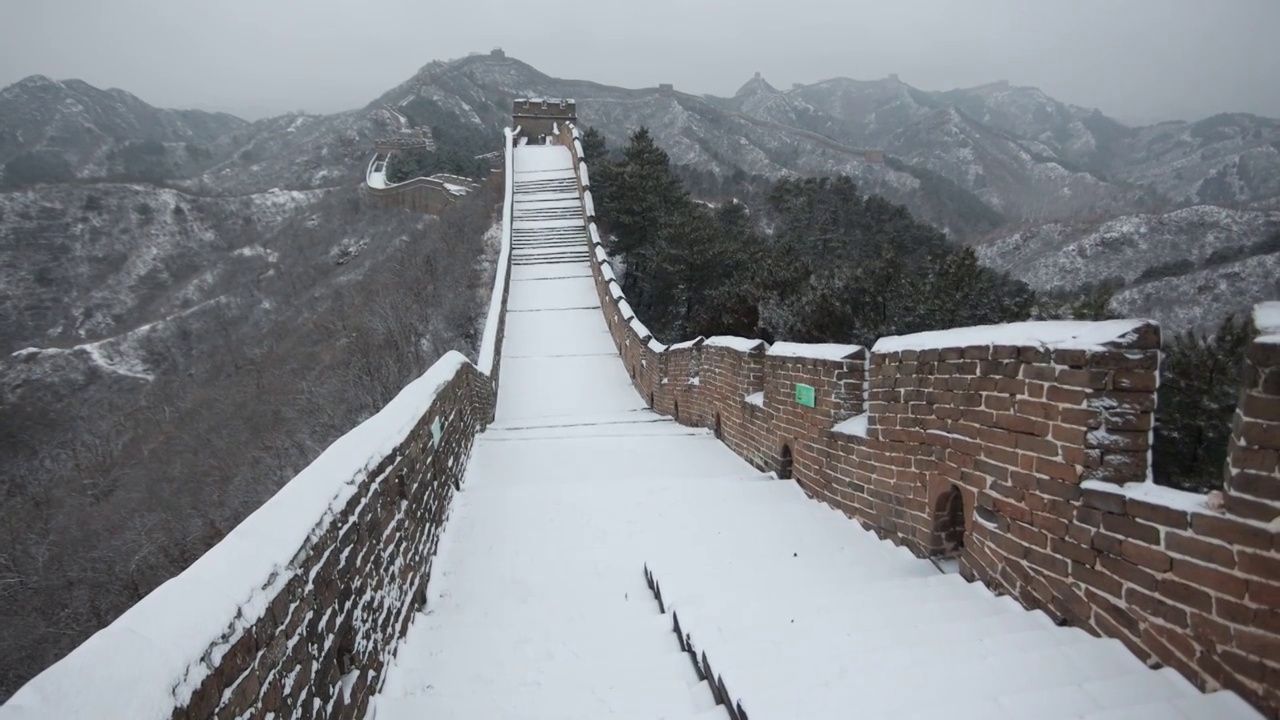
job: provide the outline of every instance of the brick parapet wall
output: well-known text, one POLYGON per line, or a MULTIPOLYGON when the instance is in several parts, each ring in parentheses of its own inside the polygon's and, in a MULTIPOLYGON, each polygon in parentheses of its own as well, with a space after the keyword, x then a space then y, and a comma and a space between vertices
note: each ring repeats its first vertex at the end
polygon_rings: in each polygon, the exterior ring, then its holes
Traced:
MULTIPOLYGON (((712 338, 664 347, 636 328, 591 218, 587 221, 594 254, 593 273, 608 328, 641 396, 657 411, 688 425, 710 428, 734 451, 761 470, 782 470, 783 449, 790 453, 791 474, 806 492, 920 556, 955 553, 964 576, 1094 634, 1120 639, 1144 662, 1173 666, 1203 689, 1230 688, 1272 718, 1280 714, 1280 474, 1276 431, 1280 404, 1278 339, 1252 345, 1230 453, 1224 509, 1202 496, 1156 486, 1148 481, 1160 346, 1158 327, 1135 323, 1106 343, 1077 348, 990 344, 876 351, 842 362, 771 356, 762 342, 712 338), (793 400, 797 382, 816 388, 816 408, 801 407, 793 400), (865 432, 840 422, 865 411, 865 432), (747 396, 762 391, 763 403, 748 402, 747 396)), ((579 162, 582 149, 568 140, 579 162)))
POLYGON ((363 479, 349 498, 303 552, 284 587, 271 598, 259 618, 226 644, 222 657, 192 695, 171 716, 176 719, 232 718, 276 713, 281 717, 362 718, 382 681, 385 667, 415 613, 423 607, 432 564, 454 491, 461 483, 474 439, 491 415, 494 394, 489 379, 469 364, 461 367, 407 438, 363 479), (432 423, 441 419, 440 439, 433 439, 432 423))
POLYGON ((1242 392, 1233 421, 1232 441, 1229 450, 1226 478, 1226 510, 1235 515, 1268 523, 1280 515, 1280 483, 1276 479, 1280 474, 1280 336, 1264 336, 1247 348, 1242 378, 1242 392))

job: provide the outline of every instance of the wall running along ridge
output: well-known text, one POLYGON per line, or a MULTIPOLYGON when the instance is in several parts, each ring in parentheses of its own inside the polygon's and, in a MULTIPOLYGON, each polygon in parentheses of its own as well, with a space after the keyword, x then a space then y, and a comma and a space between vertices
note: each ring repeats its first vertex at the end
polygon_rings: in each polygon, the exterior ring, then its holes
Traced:
POLYGON ((1263 335, 1249 349, 1227 466, 1224 504, 1211 507, 1207 497, 1154 485, 1148 477, 1161 341, 1157 326, 1140 321, 1092 323, 1026 323, 882 339, 874 347, 806 345, 717 336, 667 346, 655 339, 626 302, 595 225, 589 178, 576 128, 565 125, 557 138, 574 152, 594 256, 593 273, 608 327, 636 388, 654 409, 686 425, 708 428, 755 467, 793 477, 807 493, 920 556, 954 556, 963 576, 1093 634, 1117 638, 1148 664, 1173 666, 1204 690, 1232 689, 1270 717, 1280 716, 1280 304, 1258 310, 1263 335), (815 388, 815 406, 800 405, 795 397, 797 383, 815 388))
POLYGON ((446 354, 378 413, 333 443, 324 453, 190 567, 149 594, 126 613, 21 688, 0 710, 0 720, 70 718, 149 720, 260 717, 362 719, 412 615, 423 606, 435 551, 455 490, 460 486, 476 435, 493 419, 509 277, 513 131, 506 131, 504 228, 496 277, 477 365, 456 352, 446 354))

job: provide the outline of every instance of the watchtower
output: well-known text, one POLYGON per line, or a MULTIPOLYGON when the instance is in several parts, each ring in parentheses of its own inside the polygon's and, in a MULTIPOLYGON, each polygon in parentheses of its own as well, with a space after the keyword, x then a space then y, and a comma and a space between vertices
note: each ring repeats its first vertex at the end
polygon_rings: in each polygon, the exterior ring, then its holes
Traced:
POLYGON ((576 102, 571 99, 516 99, 513 103, 513 120, 514 126, 521 128, 521 134, 532 139, 536 139, 553 134, 555 125, 566 122, 576 122, 576 102))

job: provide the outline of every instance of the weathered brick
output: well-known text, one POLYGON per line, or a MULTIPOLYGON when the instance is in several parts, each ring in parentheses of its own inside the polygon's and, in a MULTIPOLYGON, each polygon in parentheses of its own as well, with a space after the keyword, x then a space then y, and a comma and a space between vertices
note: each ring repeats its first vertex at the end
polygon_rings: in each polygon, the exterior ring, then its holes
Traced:
POLYGON ((1127 540, 1121 542, 1121 557, 1137 565, 1156 572, 1164 572, 1169 571, 1174 562, 1166 552, 1156 547, 1127 540))
POLYGON ((1221 544, 1178 533, 1165 533, 1165 545, 1169 553, 1220 566, 1229 569, 1236 568, 1235 553, 1231 547, 1221 544))
POLYGON ((1105 530, 1151 545, 1159 544, 1160 536, 1159 529, 1154 526, 1133 519, 1125 516, 1107 514, 1102 517, 1102 526, 1105 530))
POLYGON ((1191 529, 1194 534, 1223 541, 1229 544, 1265 550, 1270 550, 1272 546, 1272 533, 1256 526, 1236 519, 1198 513, 1191 516, 1191 529))

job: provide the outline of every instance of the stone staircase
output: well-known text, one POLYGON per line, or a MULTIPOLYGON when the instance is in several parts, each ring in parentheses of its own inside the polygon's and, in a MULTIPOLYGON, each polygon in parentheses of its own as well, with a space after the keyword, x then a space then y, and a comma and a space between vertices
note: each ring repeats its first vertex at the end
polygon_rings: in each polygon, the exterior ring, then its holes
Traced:
MULTIPOLYGON (((582 208, 577 189, 576 177, 571 169, 541 169, 521 170, 516 168, 513 186, 512 264, 517 266, 574 263, 589 261, 589 246, 586 235, 582 208)), ((534 147, 521 148, 521 152, 537 152, 543 148, 534 147)))

